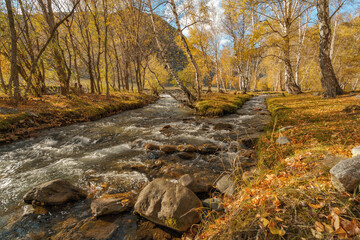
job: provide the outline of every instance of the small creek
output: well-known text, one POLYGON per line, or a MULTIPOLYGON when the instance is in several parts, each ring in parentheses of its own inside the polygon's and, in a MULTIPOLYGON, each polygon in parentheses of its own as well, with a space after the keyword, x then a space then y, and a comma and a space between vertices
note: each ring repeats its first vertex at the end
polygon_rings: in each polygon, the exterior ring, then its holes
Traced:
MULTIPOLYGON (((269 120, 269 115, 266 109, 265 102, 266 96, 257 96, 248 101, 237 113, 218 118, 202 118, 193 115, 191 110, 179 107, 177 102, 168 95, 162 95, 157 102, 144 108, 128 111, 106 118, 97 121, 77 124, 66 127, 56 128, 40 132, 36 138, 21 141, 6 145, 0 147, 0 239, 26 239, 27 234, 32 231, 46 231, 46 236, 51 236, 57 231, 53 226, 71 216, 81 220, 91 215, 89 207, 90 200, 85 200, 60 210, 55 210, 46 215, 32 216, 9 227, 8 222, 13 221, 21 215, 23 206, 22 197, 31 188, 47 181, 59 178, 63 178, 85 189, 96 196, 106 193, 115 193, 136 190, 152 179, 158 177, 163 177, 176 179, 184 173, 198 173, 214 181, 225 171, 230 171, 234 163, 245 150, 237 140, 244 138, 257 138, 269 120), (159 145, 168 144, 178 145, 183 144, 189 144, 197 146, 207 143, 213 143, 221 147, 222 151, 212 155, 203 155, 197 154, 194 160, 182 160, 173 155, 165 156, 158 152, 146 152, 144 146, 148 141, 159 145), (143 170, 150 164, 160 157, 167 163, 161 169, 143 170), (233 130, 215 130, 214 125, 218 123, 229 123, 233 125, 233 130), (164 125, 171 125, 169 129, 162 131, 164 125)), ((122 239, 136 229, 136 216, 129 213, 121 217, 123 222, 113 239, 122 239)))

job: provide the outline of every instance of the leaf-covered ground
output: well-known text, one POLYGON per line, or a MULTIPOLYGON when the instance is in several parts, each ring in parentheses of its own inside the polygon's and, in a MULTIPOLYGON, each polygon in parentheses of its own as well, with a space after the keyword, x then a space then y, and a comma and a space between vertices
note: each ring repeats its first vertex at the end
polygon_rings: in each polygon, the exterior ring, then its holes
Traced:
POLYGON ((197 102, 195 106, 196 110, 199 115, 215 117, 216 116, 222 116, 228 114, 235 113, 237 109, 241 107, 245 102, 251 98, 251 96, 247 94, 241 94, 239 95, 231 93, 227 94, 223 93, 210 93, 203 96, 201 100, 197 102))
POLYGON ((138 108, 146 105, 155 101, 157 97, 144 94, 126 93, 114 93, 109 100, 103 95, 81 94, 83 95, 71 95, 67 97, 58 95, 46 95, 41 98, 32 97, 26 102, 15 107, 7 98, 0 99, 0 109, 7 111, 15 111, 10 114, 0 114, 0 144, 10 142, 22 138, 34 136, 37 130, 68 125, 74 123, 94 120, 127 110, 138 108))
POLYGON ((263 137, 259 140, 257 148, 258 156, 258 166, 254 171, 243 173, 240 168, 234 173, 239 185, 239 193, 232 199, 225 199, 226 214, 220 218, 210 218, 199 234, 200 239, 354 239, 360 236, 360 194, 338 193, 331 184, 329 169, 341 159, 351 157, 351 148, 360 145, 360 111, 348 106, 360 105, 360 99, 356 99, 353 95, 346 95, 333 99, 324 99, 307 94, 298 96, 276 97, 268 100, 268 107, 272 114, 272 121, 269 125, 263 137), (285 136, 291 139, 292 143, 283 147, 274 142, 280 136, 285 136), (284 131, 280 132, 281 127, 294 126, 284 131))

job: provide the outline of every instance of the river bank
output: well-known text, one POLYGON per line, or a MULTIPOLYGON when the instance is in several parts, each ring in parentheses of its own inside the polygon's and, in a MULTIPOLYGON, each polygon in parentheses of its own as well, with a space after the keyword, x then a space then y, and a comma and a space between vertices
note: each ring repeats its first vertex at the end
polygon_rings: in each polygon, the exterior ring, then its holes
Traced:
POLYGON ((84 94, 78 95, 71 95, 67 97, 59 95, 46 95, 41 98, 30 97, 28 101, 24 104, 14 107, 9 100, 3 99, 0 102, 0 145, 12 142, 21 139, 37 136, 36 132, 41 130, 50 128, 70 125, 76 123, 96 120, 105 117, 113 115, 124 111, 143 107, 157 100, 158 97, 146 94, 126 93, 118 93, 114 94, 108 99, 103 95, 84 94))
MULTIPOLYGON (((179 238, 179 233, 169 232, 169 228, 161 228, 128 211, 119 215, 101 217, 93 220, 90 206, 91 202, 107 194, 115 194, 133 191, 138 193, 147 184, 157 178, 163 178, 175 183, 187 174, 194 175, 207 181, 212 187, 223 174, 231 172, 240 164, 245 170, 255 165, 253 143, 260 135, 269 118, 264 104, 265 96, 254 97, 248 101, 236 113, 217 118, 206 118, 193 115, 193 110, 178 107, 178 103, 168 96, 163 96, 155 103, 140 109, 128 111, 92 122, 86 122, 64 127, 41 131, 37 138, 20 141, 0 147, 0 183, 3 200, 0 204, 0 223, 5 229, 0 235, 3 239, 22 238, 29 236, 40 236, 56 239, 56 235, 78 233, 93 237, 109 227, 115 231, 108 231, 111 235, 101 239, 122 239, 141 235, 141 228, 143 234, 153 234, 163 231, 169 240, 179 238), (88 192, 88 198, 60 208, 48 208, 47 211, 33 212, 24 215, 24 205, 21 200, 27 191, 40 184, 59 178, 65 179, 88 192), (195 152, 187 153, 182 146, 192 145, 195 152), (159 146, 151 149, 147 147, 149 143, 159 146), (96 230, 90 232, 89 227, 96 230), (81 224, 75 226, 75 222, 81 224), (172 151, 170 145, 174 146, 172 151)), ((207 192, 196 196, 202 200, 222 195, 220 191, 213 187, 207 192)))
MULTIPOLYGON (((337 191, 332 182, 333 177, 330 171, 335 165, 356 155, 356 147, 360 145, 360 133, 358 128, 360 124, 360 99, 353 94, 348 94, 332 99, 325 99, 310 93, 296 96, 276 97, 267 100, 268 108, 272 114, 272 119, 264 134, 259 140, 257 147, 257 155, 258 163, 255 171, 250 178, 245 179, 239 173, 236 178, 244 180, 238 181, 238 193, 233 199, 229 198, 227 207, 228 213, 219 219, 209 221, 204 227, 199 239, 249 239, 253 238, 282 239, 354 239, 360 234, 359 211, 360 197, 357 190, 353 193, 337 191)), ((347 179, 351 179, 357 176, 354 171, 346 176, 345 171, 341 174, 347 179)))

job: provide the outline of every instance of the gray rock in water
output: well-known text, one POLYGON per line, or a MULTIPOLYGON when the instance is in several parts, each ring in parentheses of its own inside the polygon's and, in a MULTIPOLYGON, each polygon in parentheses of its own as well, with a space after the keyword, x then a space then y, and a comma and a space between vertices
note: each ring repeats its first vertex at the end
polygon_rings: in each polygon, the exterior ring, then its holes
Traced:
POLYGON ((290 142, 292 141, 288 138, 284 136, 282 136, 276 140, 276 143, 280 145, 284 145, 292 143, 290 142))
POLYGON ((205 179, 201 179, 193 175, 187 174, 186 174, 182 176, 178 181, 180 184, 188 188, 195 193, 206 192, 207 192, 210 190, 211 186, 211 184, 207 182, 205 182, 205 179))
POLYGON ((68 202, 71 202, 86 198, 86 193, 81 189, 72 185, 72 184, 65 180, 61 179, 57 179, 40 185, 34 188, 25 194, 24 199, 25 203, 31 204, 46 205, 61 205, 68 202))
POLYGON ((360 155, 360 146, 356 146, 358 147, 355 147, 351 150, 352 156, 353 157, 360 155))
POLYGON ((331 180, 333 185, 338 191, 343 192, 354 192, 358 187, 360 183, 360 155, 354 157, 340 162, 330 169, 331 176, 331 180))
POLYGON ((212 210, 219 211, 223 210, 224 209, 222 205, 222 201, 221 198, 210 198, 203 200, 202 203, 204 207, 209 208, 212 210))
POLYGON ((216 184, 216 189, 222 193, 223 193, 229 196, 233 196, 236 190, 236 186, 235 182, 234 182, 229 174, 228 174, 226 175, 225 175, 221 178, 220 179, 216 184))
POLYGON ((360 99, 360 95, 358 95, 354 97, 357 99, 360 99))
POLYGON ((192 225, 198 223, 201 219, 199 214, 196 209, 202 207, 201 200, 190 190, 180 184, 170 182, 163 179, 155 179, 142 190, 138 198, 134 208, 135 212, 139 213, 140 215, 153 222, 181 232, 188 230, 192 225))
POLYGON ((97 217, 105 215, 116 214, 118 214, 124 212, 128 210, 134 206, 136 196, 134 193, 130 192, 129 193, 125 193, 115 194, 105 195, 100 198, 94 200, 91 204, 91 209, 93 216, 97 217))

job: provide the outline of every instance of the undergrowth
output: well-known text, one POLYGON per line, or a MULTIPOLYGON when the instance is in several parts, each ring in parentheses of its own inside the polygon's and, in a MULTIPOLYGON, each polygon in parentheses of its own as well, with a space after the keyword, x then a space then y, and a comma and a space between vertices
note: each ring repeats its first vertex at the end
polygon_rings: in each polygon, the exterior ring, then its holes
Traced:
POLYGON ((338 193, 331 184, 329 169, 340 160, 351 157, 351 149, 360 143, 360 112, 347 112, 343 111, 347 106, 356 104, 360 105, 360 100, 348 95, 341 96, 335 99, 324 99, 307 94, 305 95, 272 98, 267 100, 268 108, 272 114, 272 119, 264 134, 258 141, 257 152, 258 165, 252 172, 237 176, 238 182, 238 194, 233 198, 223 198, 226 212, 223 217, 207 221, 198 235, 198 239, 356 239, 360 233, 360 194, 338 193), (287 136, 291 141, 291 145, 279 145, 275 142, 281 136, 287 136), (293 126, 286 129, 279 130, 287 126, 293 126))

